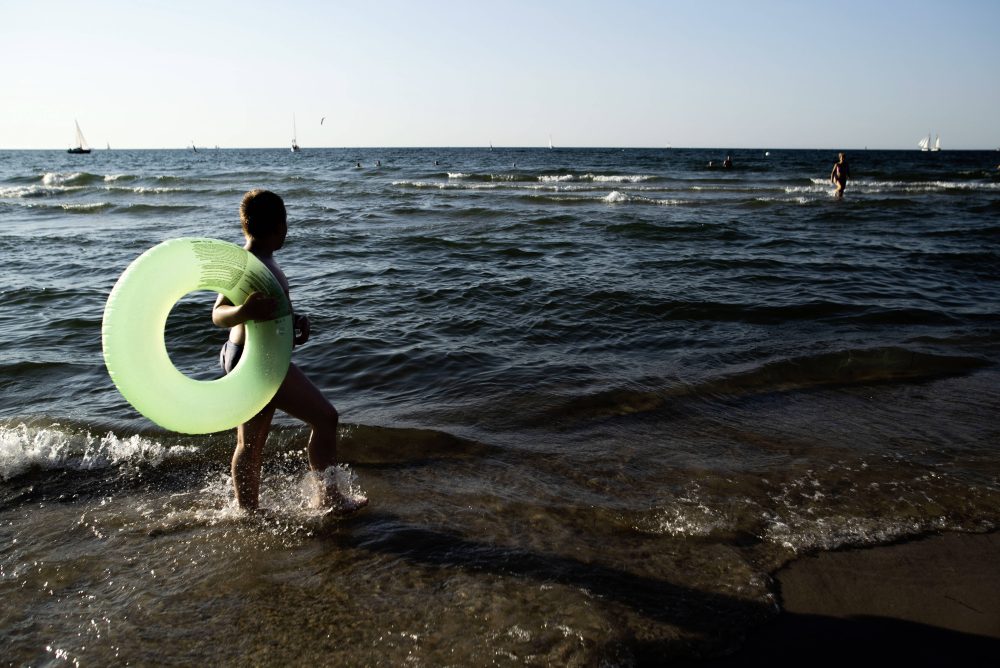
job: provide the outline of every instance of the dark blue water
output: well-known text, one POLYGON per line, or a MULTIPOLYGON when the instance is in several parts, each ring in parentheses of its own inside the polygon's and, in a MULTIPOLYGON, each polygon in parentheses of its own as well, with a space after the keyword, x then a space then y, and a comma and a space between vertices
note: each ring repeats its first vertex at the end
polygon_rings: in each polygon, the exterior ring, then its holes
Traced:
MULTIPOLYGON (((1000 153, 859 151, 848 155, 853 176, 843 200, 831 196, 832 151, 735 150, 733 170, 717 168, 726 153, 712 150, 528 149, 332 149, 301 151, 99 151, 85 157, 56 152, 0 152, 0 250, 5 260, 0 337, 0 592, 13 603, 0 614, 12 662, 153 663, 181 634, 207 637, 183 649, 179 662, 216 660, 223 645, 243 659, 273 663, 631 663, 650 655, 707 655, 732 648, 744 629, 774 613, 770 571, 796 555, 847 545, 875 544, 933 532, 990 530, 1000 521, 1000 406, 997 365, 1000 360, 1000 153), (135 412, 116 391, 103 366, 99 327, 107 294, 126 265, 160 240, 206 235, 240 243, 237 203, 254 186, 282 194, 289 210, 290 236, 278 259, 290 279, 297 310, 310 313, 314 336, 294 357, 341 411, 343 456, 372 507, 347 521, 326 521, 303 507, 305 431, 292 419, 278 419, 265 463, 264 520, 247 520, 233 508, 228 470, 233 434, 192 437, 166 433, 135 412)), ((211 294, 194 293, 176 306, 166 332, 172 359, 189 375, 212 378, 223 333, 210 325, 211 294)))

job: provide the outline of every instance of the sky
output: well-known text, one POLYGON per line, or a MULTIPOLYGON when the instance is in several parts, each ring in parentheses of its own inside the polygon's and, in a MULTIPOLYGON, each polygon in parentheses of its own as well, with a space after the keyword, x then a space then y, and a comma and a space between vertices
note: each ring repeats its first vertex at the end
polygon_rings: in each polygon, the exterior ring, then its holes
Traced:
POLYGON ((944 150, 1000 148, 1000 0, 839 0, 732 0, 506 0, 499 2, 424 0, 224 1, 0 0, 0 149, 65 149, 74 143, 74 118, 93 148, 286 147, 294 131, 301 147, 480 146, 555 146, 758 148, 912 148, 928 133, 940 134, 944 150))

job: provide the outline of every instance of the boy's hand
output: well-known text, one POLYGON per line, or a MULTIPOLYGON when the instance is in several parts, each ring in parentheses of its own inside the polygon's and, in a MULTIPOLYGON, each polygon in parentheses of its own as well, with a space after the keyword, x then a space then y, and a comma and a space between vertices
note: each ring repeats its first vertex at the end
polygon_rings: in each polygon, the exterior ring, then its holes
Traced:
POLYGON ((245 316, 247 320, 266 320, 272 317, 277 307, 277 300, 261 292, 252 292, 247 298, 241 307, 241 315, 245 316))
POLYGON ((310 322, 308 316, 304 314, 294 316, 294 345, 298 346, 304 344, 308 341, 310 334, 310 322))

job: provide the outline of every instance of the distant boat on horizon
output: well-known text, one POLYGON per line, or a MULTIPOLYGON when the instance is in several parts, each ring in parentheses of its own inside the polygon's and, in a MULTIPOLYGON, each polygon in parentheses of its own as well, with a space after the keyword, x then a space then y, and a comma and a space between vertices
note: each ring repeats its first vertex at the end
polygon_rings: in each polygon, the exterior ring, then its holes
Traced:
POLYGON ((551 135, 549 135, 548 138, 548 147, 550 150, 555 148, 554 147, 552 141, 551 135))
POLYGON ((293 136, 291 144, 291 152, 299 152, 300 148, 297 142, 297 131, 295 119, 295 115, 293 113, 293 136))
POLYGON ((76 138, 76 146, 68 149, 67 153, 74 154, 89 154, 91 151, 83 135, 78 123, 75 118, 74 122, 76 138))
POLYGON ((941 151, 940 138, 938 134, 932 147, 931 142, 931 133, 929 132, 927 136, 921 139, 918 143, 919 148, 923 151, 941 151))

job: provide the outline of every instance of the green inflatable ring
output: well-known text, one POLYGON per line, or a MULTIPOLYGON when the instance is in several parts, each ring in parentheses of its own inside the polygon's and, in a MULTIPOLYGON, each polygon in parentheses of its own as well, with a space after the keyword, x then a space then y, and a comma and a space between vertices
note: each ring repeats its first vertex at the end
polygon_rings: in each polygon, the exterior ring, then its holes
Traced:
POLYGON ((163 427, 181 433, 200 434, 228 430, 248 420, 269 403, 286 375, 291 357, 293 329, 290 304, 278 281, 266 266, 248 251, 231 243, 209 238, 181 238, 167 241, 147 250, 127 267, 111 291, 104 312, 102 328, 103 355, 110 377, 120 392, 140 413, 163 427), (241 358, 231 373, 214 381, 199 381, 182 374, 170 360, 165 341, 165 324, 173 306, 184 296, 200 289, 224 294, 233 304, 242 304, 251 292, 260 291, 278 300, 277 316, 271 320, 246 322, 246 342, 241 358))

